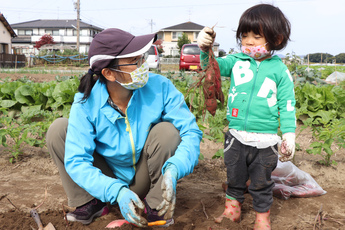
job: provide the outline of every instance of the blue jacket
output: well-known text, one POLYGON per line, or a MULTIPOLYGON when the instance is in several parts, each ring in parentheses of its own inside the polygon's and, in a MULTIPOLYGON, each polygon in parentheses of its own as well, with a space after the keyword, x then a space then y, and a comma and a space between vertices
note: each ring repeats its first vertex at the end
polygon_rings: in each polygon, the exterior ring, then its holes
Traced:
POLYGON ((84 102, 80 102, 83 94, 79 93, 75 94, 74 102, 71 108, 65 147, 65 167, 67 172, 75 182, 93 196, 105 202, 115 203, 119 191, 123 186, 127 187, 132 183, 136 170, 135 166, 139 159, 147 137, 152 126, 163 121, 171 122, 179 131, 182 140, 175 153, 163 166, 162 171, 169 162, 177 166, 179 179, 191 173, 198 162, 202 133, 197 126, 194 115, 188 109, 183 96, 168 79, 160 75, 150 73, 148 83, 142 88, 134 90, 126 110, 126 117, 121 116, 121 114, 111 107, 107 101, 109 96, 106 85, 97 81, 92 90, 89 98, 84 102), (93 166, 93 151, 103 156, 112 170, 117 179, 106 176, 97 168, 93 166))

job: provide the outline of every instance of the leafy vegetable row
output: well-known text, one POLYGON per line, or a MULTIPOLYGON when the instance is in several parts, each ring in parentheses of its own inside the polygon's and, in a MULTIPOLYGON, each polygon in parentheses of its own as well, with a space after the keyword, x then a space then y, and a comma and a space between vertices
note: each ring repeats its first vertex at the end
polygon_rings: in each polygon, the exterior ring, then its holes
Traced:
MULTIPOLYGON (((7 147, 7 138, 14 140, 16 144, 8 151, 12 153, 11 162, 21 153, 20 144, 24 142, 33 146, 44 146, 45 134, 52 121, 58 117, 68 117, 70 108, 75 94, 79 85, 79 77, 75 76, 62 79, 58 78, 54 81, 39 83, 31 82, 25 78, 15 81, 5 80, 0 83, 0 144, 7 147)), ((312 143, 311 148, 308 152, 321 155, 328 165, 331 163, 330 156, 333 155, 331 148, 332 143, 337 143, 339 147, 343 147, 342 141, 345 137, 345 130, 338 128, 339 124, 344 124, 345 114, 345 84, 337 86, 333 85, 316 85, 307 83, 298 82, 295 87, 296 101, 296 116, 299 121, 303 122, 304 128, 311 127, 316 141, 321 144, 312 143)), ((213 141, 220 142, 224 142, 224 132, 227 128, 228 123, 226 119, 227 106, 227 97, 225 97, 225 106, 220 106, 217 111, 214 117, 205 110, 205 100, 203 94, 202 89, 191 89, 191 85, 198 79, 198 74, 181 72, 177 73, 169 72, 165 74, 184 95, 187 104, 197 119, 198 124, 200 128, 204 133, 204 137, 213 141)), ((230 83, 229 78, 222 78, 222 88, 224 95, 228 94, 230 83)), ((223 156, 223 150, 219 150, 214 157, 219 157, 223 156)))

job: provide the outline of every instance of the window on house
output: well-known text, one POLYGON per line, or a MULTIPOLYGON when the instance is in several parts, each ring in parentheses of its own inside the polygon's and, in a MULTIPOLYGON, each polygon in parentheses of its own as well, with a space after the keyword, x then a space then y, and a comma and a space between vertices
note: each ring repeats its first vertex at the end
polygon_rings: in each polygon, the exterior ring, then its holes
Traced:
POLYGON ((163 33, 158 33, 157 36, 157 40, 162 39, 163 41, 163 33))
POLYGON ((59 30, 46 29, 45 32, 47 34, 49 34, 53 36, 58 36, 59 34, 59 30))
POLYGON ((6 53, 5 44, 0 44, 0 53, 6 53))
MULTIPOLYGON (((77 36, 77 30, 73 30, 73 36, 77 36)), ((82 35, 81 30, 79 31, 79 35, 82 35)))
POLYGON ((25 30, 18 30, 18 35, 25 35, 25 30))
POLYGON ((182 37, 183 32, 172 32, 172 40, 178 40, 179 37, 182 37))
POLYGON ((33 31, 31 30, 25 30, 25 35, 31 35, 29 36, 33 35, 33 31))
POLYGON ((199 34, 199 32, 195 32, 193 33, 194 35, 194 40, 196 41, 199 34))

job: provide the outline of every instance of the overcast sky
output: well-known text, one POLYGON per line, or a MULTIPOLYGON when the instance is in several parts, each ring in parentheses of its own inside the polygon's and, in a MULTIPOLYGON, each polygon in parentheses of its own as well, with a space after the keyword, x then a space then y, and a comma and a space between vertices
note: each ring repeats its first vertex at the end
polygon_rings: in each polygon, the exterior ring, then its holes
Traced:
MULTIPOLYGON (((241 14, 248 8, 259 3, 270 3, 280 8, 290 21, 292 26, 291 40, 287 47, 278 53, 285 54, 294 52, 298 55, 321 52, 336 55, 340 53, 345 53, 345 0, 245 0, 166 0, 162 1, 146 0, 80 0, 81 20, 104 29, 113 27, 125 30, 135 35, 140 35, 158 31, 163 28, 168 27, 189 21, 205 26, 211 27, 216 24, 215 30, 217 34, 216 41, 220 44, 220 48, 227 52, 232 48, 239 50, 235 40, 235 32, 241 14)), ((74 4, 75 0, 0 0, 0 10, 10 24, 30 21, 40 19, 76 19, 77 15, 74 4)))

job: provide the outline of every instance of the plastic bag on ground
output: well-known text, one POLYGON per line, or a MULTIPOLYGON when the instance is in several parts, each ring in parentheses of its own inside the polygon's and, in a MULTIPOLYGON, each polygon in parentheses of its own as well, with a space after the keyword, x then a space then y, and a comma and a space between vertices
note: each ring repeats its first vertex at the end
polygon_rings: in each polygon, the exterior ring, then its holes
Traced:
POLYGON ((278 164, 276 168, 272 173, 272 178, 275 182, 275 186, 273 189, 273 195, 278 198, 287 200, 291 197, 301 197, 303 198, 319 196, 328 193, 324 190, 323 190, 311 176, 311 175, 301 170, 290 161, 286 162, 282 162, 278 160, 278 164))

